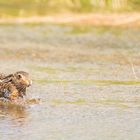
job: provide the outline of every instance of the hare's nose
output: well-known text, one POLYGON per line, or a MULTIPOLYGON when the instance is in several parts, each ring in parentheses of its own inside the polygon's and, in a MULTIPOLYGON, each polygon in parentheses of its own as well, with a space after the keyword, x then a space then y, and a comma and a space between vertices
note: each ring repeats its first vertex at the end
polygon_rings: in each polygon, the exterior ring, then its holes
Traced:
POLYGON ((30 79, 28 87, 29 86, 33 85, 32 84, 32 79, 31 81, 30 79))

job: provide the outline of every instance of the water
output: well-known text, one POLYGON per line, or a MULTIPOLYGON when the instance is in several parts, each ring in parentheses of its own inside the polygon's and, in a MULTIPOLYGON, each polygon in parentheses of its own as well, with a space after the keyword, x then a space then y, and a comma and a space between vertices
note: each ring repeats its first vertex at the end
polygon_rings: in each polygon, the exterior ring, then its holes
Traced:
POLYGON ((108 140, 140 140, 140 92, 139 87, 140 83, 139 79, 140 73, 139 52, 139 29, 121 28, 121 29, 98 27, 99 28, 89 27, 80 28, 75 26, 45 25, 8 25, 0 27, 0 36, 1 46, 0 58, 1 72, 10 73, 20 70, 24 70, 30 73, 33 80, 33 86, 27 90, 28 99, 40 99, 39 103, 30 102, 30 104, 26 106, 0 106, 0 140, 7 140, 16 139, 23 140, 27 139, 42 140, 46 139, 53 140, 108 140), (137 78, 137 80, 132 70, 131 62, 133 64, 137 78))

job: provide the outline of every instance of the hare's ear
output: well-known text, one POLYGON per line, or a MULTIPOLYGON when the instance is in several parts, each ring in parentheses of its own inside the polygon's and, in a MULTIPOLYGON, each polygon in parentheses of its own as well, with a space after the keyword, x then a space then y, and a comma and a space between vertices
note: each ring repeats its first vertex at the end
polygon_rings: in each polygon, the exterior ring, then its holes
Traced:
POLYGON ((13 74, 9 74, 9 75, 4 77, 3 79, 5 79, 10 78, 15 76, 13 74))
POLYGON ((12 77, 15 75, 11 74, 7 76, 2 79, 1 81, 5 83, 12 81, 12 77))

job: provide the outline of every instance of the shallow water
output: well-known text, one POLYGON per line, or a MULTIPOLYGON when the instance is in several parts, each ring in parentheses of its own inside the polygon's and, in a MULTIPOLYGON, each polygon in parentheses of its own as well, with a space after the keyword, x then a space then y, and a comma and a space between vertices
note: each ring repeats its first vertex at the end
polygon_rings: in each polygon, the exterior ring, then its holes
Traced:
POLYGON ((11 140, 15 139, 24 140, 26 139, 43 140, 47 139, 52 140, 84 140, 140 140, 140 82, 139 78, 140 74, 140 65, 139 61, 140 55, 139 40, 140 34, 139 29, 119 29, 99 27, 83 27, 82 29, 78 27, 65 25, 64 26, 54 25, 6 25, 0 27, 0 38, 1 44, 0 61, 1 71, 8 73, 20 70, 25 70, 30 73, 33 80, 33 86, 27 90, 27 98, 30 99, 40 99, 40 102, 35 103, 34 100, 30 102, 28 106, 0 106, 0 140, 11 140), (130 62, 132 62, 135 70, 136 78, 134 74, 130 62))

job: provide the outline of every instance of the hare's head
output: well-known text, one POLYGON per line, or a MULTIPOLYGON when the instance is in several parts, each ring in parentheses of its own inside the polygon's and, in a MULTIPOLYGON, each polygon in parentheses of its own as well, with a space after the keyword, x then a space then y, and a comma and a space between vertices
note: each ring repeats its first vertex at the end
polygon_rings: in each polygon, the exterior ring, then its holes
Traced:
POLYGON ((32 81, 29 76, 29 73, 23 71, 19 71, 17 72, 13 75, 13 77, 14 75, 13 80, 15 80, 15 84, 16 83, 19 85, 27 87, 31 86, 32 82, 32 81))

